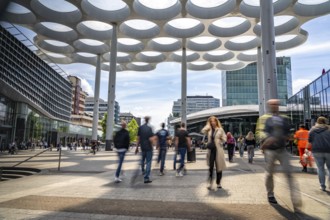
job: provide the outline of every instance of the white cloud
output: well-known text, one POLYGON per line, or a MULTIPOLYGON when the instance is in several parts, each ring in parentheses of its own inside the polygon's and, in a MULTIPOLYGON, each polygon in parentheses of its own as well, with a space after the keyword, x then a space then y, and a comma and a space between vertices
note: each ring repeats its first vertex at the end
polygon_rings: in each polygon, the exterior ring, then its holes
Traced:
POLYGON ((325 52, 329 52, 330 48, 330 42, 322 42, 315 44, 307 43, 295 48, 284 51, 278 52, 277 55, 280 56, 291 56, 300 55, 306 53, 310 56, 314 55, 312 54, 317 54, 325 52))
POLYGON ((89 96, 94 96, 94 92, 93 88, 86 79, 81 79, 81 86, 83 91, 87 92, 89 96))
POLYGON ((293 95, 300 91, 302 89, 306 86, 311 82, 313 81, 310 79, 296 79, 293 84, 292 87, 293 91, 293 95))

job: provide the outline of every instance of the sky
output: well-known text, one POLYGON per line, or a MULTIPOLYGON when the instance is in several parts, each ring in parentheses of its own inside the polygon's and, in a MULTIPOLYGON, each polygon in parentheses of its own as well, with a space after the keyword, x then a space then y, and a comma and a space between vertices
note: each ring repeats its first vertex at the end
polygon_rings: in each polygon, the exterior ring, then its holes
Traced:
MULTIPOLYGON (((181 97, 181 67, 180 63, 159 63, 155 70, 148 72, 135 72, 129 71, 117 72, 116 85, 116 101, 118 101, 120 106, 120 112, 129 112, 138 117, 151 116, 151 124, 158 129, 161 122, 165 122, 172 110, 173 102, 181 97)), ((326 15, 309 21, 301 27, 309 33, 308 40, 302 45, 293 49, 280 52, 277 52, 276 56, 291 56, 291 61, 293 88, 293 95, 299 91, 309 83, 321 75, 323 67, 326 70, 330 69, 330 15, 326 15)), ((188 70, 187 77, 187 95, 211 95, 221 100, 221 71, 214 70, 202 71, 194 71, 188 70)), ((85 64, 60 65, 69 74, 79 76, 83 81, 83 88, 91 95, 93 96, 95 72, 95 67, 85 64)), ((100 98, 107 100, 108 84, 108 79, 109 73, 106 71, 102 71, 101 76, 100 98)))
MULTIPOLYGON (((173 102, 181 97, 181 63, 168 62, 158 64, 156 69, 149 72, 137 72, 129 71, 117 72, 116 83, 116 100, 120 106, 120 112, 129 112, 138 117, 151 116, 151 124, 158 129, 161 122, 165 122, 172 110, 173 102)), ((321 75, 323 67, 326 70, 330 69, 330 15, 326 15, 309 21, 301 27, 309 33, 308 40, 302 45, 293 49, 280 52, 277 52, 276 56, 291 56, 291 63, 293 86, 293 95, 309 83, 321 75)), ((221 104, 221 71, 217 70, 199 71, 195 71, 187 70, 187 95, 210 95, 220 99, 221 104)), ((90 96, 94 95, 95 67, 90 64, 77 64, 59 65, 67 74, 77 76, 82 79, 82 87, 90 96)), ((109 75, 108 71, 101 71, 100 99, 108 100, 108 81, 109 75)))

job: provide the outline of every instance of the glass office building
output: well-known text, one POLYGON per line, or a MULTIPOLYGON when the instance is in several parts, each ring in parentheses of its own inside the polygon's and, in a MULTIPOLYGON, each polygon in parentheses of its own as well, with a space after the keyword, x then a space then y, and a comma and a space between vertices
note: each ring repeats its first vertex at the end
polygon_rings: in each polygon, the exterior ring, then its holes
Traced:
MULTIPOLYGON (((187 96, 187 114, 189 114, 200 111, 212 108, 215 108, 220 106, 220 100, 211 96, 187 96)), ((180 117, 181 115, 181 99, 177 99, 179 100, 173 102, 172 113, 174 117, 180 117)))
POLYGON ((46 141, 54 144, 60 141, 67 142, 73 139, 91 134, 91 129, 79 126, 70 125, 72 86, 68 79, 61 75, 42 60, 32 51, 3 27, 0 25, 0 139, 1 147, 6 147, 11 141, 16 141, 17 143, 31 141, 46 141))
MULTIPOLYGON (((106 113, 107 113, 108 109, 108 102, 103 100, 104 99, 99 98, 99 103, 98 101, 99 107, 99 118, 101 121, 106 113)), ((89 114, 93 115, 94 105, 94 97, 86 97, 85 107, 84 111, 89 114)), ((114 118, 115 124, 119 124, 120 122, 120 107, 118 102, 116 101, 115 100, 114 107, 114 118)))
POLYGON ((315 124, 316 120, 319 116, 323 116, 329 119, 330 117, 330 69, 315 80, 309 84, 297 93, 288 99, 288 113, 292 119, 292 123, 298 128, 299 124, 301 123, 305 124, 309 128, 315 124))
MULTIPOLYGON (((222 106, 243 105, 258 105, 258 92, 257 69, 257 63, 252 63, 242 69, 234 71, 229 71, 222 73, 222 99, 223 103, 222 106)), ((291 59, 288 57, 277 57, 277 79, 278 97, 281 101, 281 105, 285 106, 288 97, 292 96, 292 86, 291 63, 291 59)))

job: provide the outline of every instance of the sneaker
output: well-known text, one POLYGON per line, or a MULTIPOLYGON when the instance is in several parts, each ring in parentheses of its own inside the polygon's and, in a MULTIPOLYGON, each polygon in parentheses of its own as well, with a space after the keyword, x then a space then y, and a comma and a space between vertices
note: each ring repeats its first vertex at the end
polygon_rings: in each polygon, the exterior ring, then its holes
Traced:
POLYGON ((115 182, 118 183, 122 182, 122 181, 119 177, 115 177, 115 182))
POLYGON ((212 187, 212 185, 208 186, 207 189, 211 191, 215 191, 215 192, 219 189, 216 187, 212 187))
POLYGON ((326 191, 326 188, 324 187, 320 187, 320 190, 325 191, 326 191))
POLYGON ((268 197, 268 202, 273 204, 277 204, 277 199, 276 201, 275 197, 271 196, 273 197, 268 197))
POLYGON ((184 174, 180 171, 181 172, 176 172, 176 177, 182 177, 183 175, 184 174))
POLYGON ((152 181, 148 179, 149 180, 144 180, 144 184, 145 183, 148 184, 146 183, 151 183, 152 181))
POLYGON ((217 186, 218 189, 221 189, 222 187, 219 183, 217 186))
POLYGON ((165 173, 161 172, 160 171, 159 176, 163 176, 164 174, 165 173))

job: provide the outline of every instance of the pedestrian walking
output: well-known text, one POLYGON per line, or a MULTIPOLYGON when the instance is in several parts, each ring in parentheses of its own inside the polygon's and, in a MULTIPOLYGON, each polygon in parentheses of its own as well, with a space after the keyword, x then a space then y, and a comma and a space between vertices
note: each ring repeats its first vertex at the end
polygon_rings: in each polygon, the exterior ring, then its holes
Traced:
POLYGON ((176 150, 180 155, 180 166, 177 170, 176 172, 176 176, 180 176, 180 177, 184 175, 183 170, 184 172, 185 160, 185 156, 187 152, 187 150, 190 151, 191 147, 191 140, 187 131, 186 132, 185 123, 184 124, 182 121, 181 126, 177 131, 175 135, 175 144, 176 150))
POLYGON ((151 183, 152 181, 151 179, 150 181, 151 164, 152 160, 153 148, 154 134, 151 127, 149 125, 150 118, 151 117, 147 116, 144 118, 146 123, 139 127, 138 131, 137 144, 136 150, 135 152, 137 155, 139 147, 140 144, 141 152, 141 168, 142 172, 144 175, 144 183, 151 183))
POLYGON ((253 163, 254 152, 255 144, 256 146, 256 141, 254 135, 252 131, 249 131, 246 137, 245 138, 245 145, 247 146, 248 160, 249 163, 253 163))
POLYGON ((208 189, 211 190, 217 190, 218 188, 222 188, 221 184, 222 176, 222 172, 226 167, 224 152, 223 146, 227 139, 226 133, 224 131, 219 120, 214 116, 212 116, 208 118, 206 125, 202 130, 202 134, 203 132, 208 138, 208 142, 209 146, 213 145, 213 147, 209 148, 207 153, 207 157, 206 160, 209 167, 209 176, 208 180, 209 184, 208 189), (214 181, 213 180, 213 176, 214 164, 216 167, 216 187, 213 186, 214 181))
POLYGON ((330 135, 330 129, 328 124, 327 126, 327 119, 324 117, 319 117, 316 124, 309 132, 309 137, 308 141, 312 144, 312 151, 318 170, 318 175, 320 186, 321 191, 326 191, 326 187, 325 176, 326 176, 325 165, 327 166, 328 172, 328 190, 330 190, 330 135))
POLYGON ((232 132, 227 132, 227 147, 229 162, 233 162, 234 151, 235 149, 235 144, 236 142, 234 136, 230 133, 232 132))
POLYGON ((165 123, 161 123, 161 127, 163 128, 156 133, 158 140, 158 142, 157 147, 159 152, 158 154, 158 158, 157 163, 159 164, 160 162, 160 171, 159 175, 162 176, 164 175, 164 171, 166 156, 168 146, 167 145, 167 141, 169 136, 169 132, 165 129, 165 123))
POLYGON ((238 139, 237 138, 237 143, 239 151, 239 152, 241 159, 244 155, 245 144, 245 140, 243 136, 244 135, 240 135, 238 139))
POLYGON ((126 129, 127 124, 125 123, 127 122, 123 121, 121 123, 121 130, 117 131, 114 138, 114 146, 116 149, 118 156, 119 160, 118 165, 115 176, 115 182, 118 183, 123 181, 119 178, 120 176, 121 171, 123 162, 125 157, 126 152, 128 151, 130 140, 129 132, 126 129))
POLYGON ((290 133, 289 119, 285 116, 279 114, 279 107, 280 101, 277 99, 271 99, 267 101, 268 113, 260 117, 257 122, 256 131, 257 137, 261 144, 261 148, 264 154, 266 162, 266 182, 265 182, 267 193, 269 203, 278 204, 274 194, 274 183, 273 176, 275 168, 275 163, 278 159, 282 167, 289 185, 290 189, 291 200, 295 211, 299 207, 301 206, 301 198, 299 192, 299 185, 295 183, 293 178, 291 174, 291 169, 289 159, 289 154, 285 148, 286 141, 290 133))
MULTIPOLYGON (((97 142, 96 141, 92 141, 91 145, 92 143, 91 150, 91 154, 92 152, 94 156, 96 153, 97 142)), ((71 150, 71 149, 70 148, 70 150, 71 150)))
MULTIPOLYGON (((307 172, 307 164, 305 161, 303 156, 305 152, 305 150, 308 145, 308 139, 309 133, 308 131, 303 124, 300 124, 299 126, 299 130, 296 131, 294 135, 294 138, 297 144, 299 154, 300 158, 300 162, 302 166, 303 167, 302 172, 307 172)), ((309 150, 311 150, 310 147, 309 150)))

